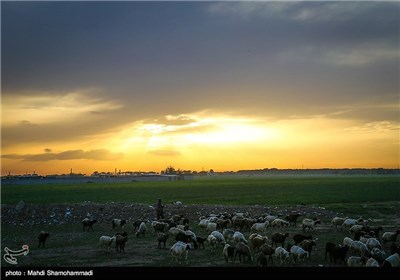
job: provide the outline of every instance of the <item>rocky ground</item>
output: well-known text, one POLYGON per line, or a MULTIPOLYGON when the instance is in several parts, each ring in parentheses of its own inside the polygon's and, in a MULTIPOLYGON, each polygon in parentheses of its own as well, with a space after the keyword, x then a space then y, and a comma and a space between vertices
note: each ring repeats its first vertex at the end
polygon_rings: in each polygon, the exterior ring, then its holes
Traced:
MULTIPOLYGON (((144 219, 155 220, 155 214, 154 205, 142 204, 114 203, 115 202, 105 203, 86 202, 71 204, 48 204, 44 205, 32 204, 25 202, 21 202, 16 205, 1 205, 1 224, 6 225, 22 226, 37 225, 76 224, 81 223, 82 219, 86 217, 97 219, 99 223, 107 223, 116 218, 126 219, 132 222, 137 219, 144 219)), ((231 213, 236 212, 248 212, 254 217, 265 213, 284 216, 291 212, 298 212, 304 217, 331 218, 339 214, 321 207, 316 207, 300 205, 289 207, 267 206, 263 205, 241 206, 213 205, 182 205, 166 204, 164 210, 166 219, 174 214, 181 214, 193 221, 198 219, 201 216, 207 216, 212 213, 217 214, 223 212, 231 213)))

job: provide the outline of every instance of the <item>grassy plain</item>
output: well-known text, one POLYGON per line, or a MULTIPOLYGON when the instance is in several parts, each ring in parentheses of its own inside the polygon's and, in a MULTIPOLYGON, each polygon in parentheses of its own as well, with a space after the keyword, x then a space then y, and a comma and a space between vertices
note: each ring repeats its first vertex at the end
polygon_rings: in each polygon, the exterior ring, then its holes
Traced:
POLYGON ((167 202, 180 200, 186 204, 254 205, 269 204, 267 205, 312 204, 351 203, 400 201, 400 176, 282 176, 260 177, 230 177, 197 177, 192 181, 162 182, 99 183, 63 184, 14 185, 1 187, 2 204, 15 204, 22 200, 40 204, 55 203, 77 203, 85 201, 102 202, 154 203, 158 196, 167 202))

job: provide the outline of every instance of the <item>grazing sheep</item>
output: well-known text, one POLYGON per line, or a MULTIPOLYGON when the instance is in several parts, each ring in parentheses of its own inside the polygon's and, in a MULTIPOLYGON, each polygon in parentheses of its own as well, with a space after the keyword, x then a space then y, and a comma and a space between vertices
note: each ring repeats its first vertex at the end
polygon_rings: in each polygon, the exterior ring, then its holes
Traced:
POLYGON ((183 255, 185 255, 185 259, 187 263, 188 261, 188 253, 191 248, 189 244, 179 241, 177 241, 170 249, 172 256, 171 262, 173 262, 175 258, 177 263, 178 262, 181 263, 183 255))
POLYGON ((85 231, 87 227, 87 231, 92 230, 92 232, 94 231, 92 226, 94 226, 92 225, 98 221, 96 219, 92 220, 88 219, 90 218, 86 218, 82 220, 83 227, 83 231, 85 231))
POLYGON ((116 236, 115 242, 116 244, 116 250, 117 252, 121 252, 125 253, 124 248, 128 238, 127 236, 117 235, 116 236))
POLYGON ((265 220, 270 222, 271 223, 276 219, 278 219, 278 216, 268 215, 265 217, 265 220))
POLYGON ((112 227, 113 229, 118 228, 123 228, 126 223, 126 220, 117 219, 113 219, 112 222, 112 227))
POLYGON ((236 245, 236 249, 234 257, 234 262, 236 259, 237 254, 239 254, 239 261, 242 262, 241 256, 243 255, 243 262, 246 262, 246 257, 248 257, 249 262, 252 262, 252 258, 251 253, 249 246, 242 242, 240 242, 236 245))
POLYGON ((199 248, 202 247, 204 248, 202 249, 205 249, 205 245, 204 244, 206 240, 206 239, 202 237, 196 236, 196 240, 199 247, 199 248))
POLYGON ((233 263, 234 261, 234 259, 235 247, 234 247, 227 243, 224 247, 222 253, 224 257, 226 262, 228 262, 230 258, 233 263))
POLYGON ((359 253, 361 257, 365 256, 370 254, 370 252, 366 245, 360 241, 353 241, 351 244, 350 249, 351 249, 353 253, 359 253))
POLYGON ((168 232, 170 232, 168 233, 175 237, 177 234, 181 233, 185 233, 184 231, 175 227, 171 227, 168 232))
POLYGON ((154 221, 151 224, 151 225, 155 233, 165 233, 169 228, 169 224, 164 222, 154 221))
POLYGON ((360 225, 354 225, 352 226, 351 226, 349 230, 350 234, 353 234, 358 233, 363 231, 364 226, 360 225))
POLYGON ((306 251, 309 253, 309 259, 311 259, 311 255, 312 247, 317 245, 315 241, 313 240, 304 240, 300 243, 300 247, 301 247, 306 251))
POLYGON ((144 220, 138 219, 140 220, 135 220, 137 221, 133 222, 132 227, 133 225, 133 231, 136 232, 142 222, 146 222, 144 220))
POLYGON ((207 238, 207 241, 211 249, 212 252, 213 250, 217 245, 217 238, 214 236, 210 234, 207 238))
POLYGON ((141 236, 145 237, 145 233, 147 229, 147 227, 145 223, 146 222, 142 222, 139 227, 135 234, 135 235, 138 239, 139 236, 141 236))
POLYGON ((388 242, 396 242, 397 237, 400 233, 400 230, 395 231, 397 232, 387 232, 383 233, 382 237, 381 239, 384 244, 386 244, 388 242))
POLYGON ((217 226, 216 227, 217 231, 219 229, 223 231, 225 229, 231 224, 231 221, 228 219, 218 219, 216 222, 217 226))
POLYGON ((107 247, 108 249, 109 252, 110 250, 110 248, 112 244, 116 241, 116 237, 115 236, 111 237, 107 236, 101 236, 99 239, 100 248, 101 247, 107 247))
POLYGON ((371 256, 381 264, 385 261, 386 253, 382 250, 378 248, 373 248, 371 251, 371 256))
POLYGON ((297 218, 301 216, 299 213, 292 213, 288 215, 284 218, 289 222, 289 225, 293 225, 296 226, 297 218))
POLYGON ((198 226, 202 228, 207 228, 208 222, 209 224, 209 219, 205 218, 203 220, 202 218, 199 222, 198 226))
POLYGON ((340 246, 339 244, 339 246, 332 249, 332 257, 335 264, 337 259, 338 259, 342 261, 344 264, 346 256, 348 251, 350 247, 346 246, 340 246))
POLYGON ((296 245, 302 242, 303 240, 310 239, 312 240, 313 239, 311 235, 297 234, 296 233, 293 237, 293 239, 295 243, 295 245, 296 245))
POLYGON ((217 224, 213 222, 209 222, 207 225, 207 232, 212 233, 210 232, 216 231, 217 227, 217 224))
POLYGON ((342 226, 345 220, 349 218, 347 217, 343 218, 339 217, 334 217, 331 221, 331 227, 335 227, 335 229, 336 231, 338 226, 342 226))
POLYGON ((271 227, 276 227, 280 228, 281 227, 288 226, 290 225, 289 222, 286 221, 282 219, 278 218, 274 220, 271 223, 271 227))
POLYGON ((269 224, 268 220, 263 223, 255 223, 251 226, 251 230, 253 231, 260 232, 265 232, 269 224))
POLYGON ((258 250, 262 245, 267 243, 268 239, 268 237, 264 236, 265 237, 258 235, 256 236, 250 240, 250 237, 249 239, 251 243, 251 248, 254 252, 257 248, 258 250))
POLYGON ((379 267, 379 264, 375 259, 371 257, 371 258, 368 259, 365 266, 368 267, 379 267))
POLYGON ((290 253, 292 254, 293 258, 293 262, 296 263, 296 262, 301 260, 305 260, 305 258, 309 258, 309 253, 299 246, 295 245, 293 245, 290 249, 290 253))
POLYGON ((277 233, 273 233, 273 235, 271 237, 272 242, 272 246, 278 246, 278 243, 282 244, 282 247, 284 247, 284 244, 285 240, 289 235, 289 233, 283 233, 275 232, 277 233))
POLYGON ((375 238, 370 238, 366 241, 366 245, 370 251, 371 250, 374 248, 377 248, 382 249, 382 246, 379 241, 375 238))
POLYGON ((176 228, 177 228, 184 231, 186 230, 184 225, 179 224, 179 225, 176 226, 176 228))
POLYGON ((234 231, 235 230, 238 228, 240 230, 242 230, 245 225, 246 220, 245 219, 245 218, 237 216, 236 216, 232 218, 232 223, 234 231))
POLYGON ((346 219, 345 220, 342 225, 342 228, 348 228, 352 227, 352 226, 360 223, 364 221, 362 220, 364 219, 360 218, 357 220, 357 219, 348 218, 346 219))
POLYGON ((264 255, 269 256, 269 260, 273 263, 272 255, 275 253, 275 250, 272 248, 273 247, 267 244, 263 244, 259 249, 264 255))
POLYGON ((352 238, 346 237, 343 239, 343 244, 344 246, 348 246, 350 249, 352 242, 355 240, 350 239, 352 238))
POLYGON ((157 239, 158 243, 157 249, 161 249, 161 243, 163 243, 163 248, 166 248, 166 242, 169 237, 169 233, 158 233, 157 239))
POLYGON ((50 235, 49 232, 41 231, 38 236, 39 244, 39 249, 42 245, 43 249, 45 247, 45 243, 47 239, 50 235))
POLYGON ((385 260, 382 266, 385 267, 400 267, 400 258, 399 253, 394 253, 396 254, 391 255, 385 259, 385 260))
POLYGON ((360 267, 364 266, 365 262, 365 258, 354 256, 350 256, 347 260, 347 266, 350 267, 360 267))
POLYGON ((221 233, 217 231, 214 231, 210 234, 213 235, 216 239, 218 244, 220 244, 225 245, 226 243, 226 241, 224 237, 221 233))
POLYGON ((236 242, 243 242, 247 245, 248 245, 248 241, 245 239, 244 235, 240 232, 236 231, 233 236, 233 240, 236 242))
POLYGON ((333 252, 333 251, 336 246, 336 244, 332 242, 327 242, 325 248, 325 260, 327 260, 328 253, 329 255, 331 263, 333 258, 332 254, 333 252))
POLYGON ((303 219, 302 223, 303 233, 307 228, 309 232, 310 231, 314 231, 314 228, 316 224, 321 224, 321 221, 317 219, 318 220, 308 219, 310 218, 307 218, 303 219))
POLYGON ((231 229, 224 229, 223 231, 223 235, 226 241, 233 241, 233 239, 234 231, 231 229))
POLYGON ((280 260, 280 265, 284 264, 289 258, 289 252, 284 249, 285 248, 278 246, 275 250, 275 255, 278 260, 280 260))

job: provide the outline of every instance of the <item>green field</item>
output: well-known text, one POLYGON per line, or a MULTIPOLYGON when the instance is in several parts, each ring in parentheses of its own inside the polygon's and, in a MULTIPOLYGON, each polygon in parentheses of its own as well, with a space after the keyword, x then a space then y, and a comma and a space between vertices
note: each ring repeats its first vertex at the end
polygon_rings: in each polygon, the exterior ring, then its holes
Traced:
POLYGON ((159 196, 166 203, 179 200, 187 204, 253 205, 266 204, 270 205, 315 204, 323 205, 335 203, 355 203, 400 201, 400 176, 283 176, 281 177, 216 177, 196 178, 192 181, 162 182, 141 182, 102 184, 89 183, 62 185, 57 184, 47 185, 17 185, 1 187, 2 204, 15 204, 22 200, 31 203, 45 204, 50 203, 77 203, 85 201, 104 202, 154 203, 159 196))

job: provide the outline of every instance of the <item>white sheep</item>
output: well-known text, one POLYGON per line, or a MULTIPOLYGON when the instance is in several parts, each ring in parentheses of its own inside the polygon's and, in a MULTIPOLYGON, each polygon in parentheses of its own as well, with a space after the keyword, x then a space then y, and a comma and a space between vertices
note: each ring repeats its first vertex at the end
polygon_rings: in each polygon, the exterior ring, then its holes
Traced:
POLYGON ((207 231, 210 232, 216 231, 217 225, 217 224, 213 222, 209 222, 207 225, 207 231))
POLYGON ((287 251, 283 248, 279 246, 275 250, 275 255, 278 260, 280 260, 280 263, 281 265, 286 262, 289 258, 289 252, 287 251))
POLYGON ((180 224, 175 227, 181 230, 185 231, 185 226, 180 224))
POLYGON ((226 241, 232 241, 230 240, 234 241, 233 240, 234 231, 231 229, 224 229, 223 231, 223 235, 226 241))
POLYGON ((238 243, 240 242, 244 242, 247 246, 248 245, 248 241, 245 239, 244 235, 240 232, 236 231, 233 235, 233 240, 238 243))
POLYGON ((271 223, 273 221, 278 218, 278 216, 268 215, 265 217, 265 220, 271 223))
POLYGON ((353 252, 354 253, 359 253, 361 257, 362 257, 366 255, 370 254, 370 252, 366 245, 360 241, 353 241, 351 244, 350 248, 353 252))
POLYGON ((140 224, 138 229, 135 234, 136 237, 139 237, 140 235, 144 237, 145 237, 145 233, 147 229, 146 223, 145 222, 141 222, 141 224, 140 224))
POLYGON ((304 220, 303 218, 302 225, 303 231, 308 228, 308 231, 314 231, 314 228, 316 224, 320 224, 321 223, 320 220, 315 220, 307 218, 305 218, 304 220))
POLYGON ((293 245, 290 249, 290 253, 292 254, 293 258, 293 262, 296 263, 296 262, 301 260, 305 260, 305 258, 309 258, 309 252, 305 251, 302 247, 295 245, 293 245))
POLYGON ((252 231, 263 232, 265 232, 268 226, 269 226, 269 222, 267 221, 263 222, 265 223, 254 223, 251 228, 252 231))
POLYGON ((375 259, 371 257, 371 258, 368 259, 365 266, 368 267, 379 267, 379 264, 375 259))
POLYGON ((271 227, 276 227, 281 228, 279 227, 289 226, 289 222, 286 221, 282 219, 278 218, 274 219, 271 223, 271 227))
POLYGON ((369 238, 366 243, 366 245, 370 251, 371 250, 374 248, 377 248, 382 249, 382 246, 379 241, 375 238, 369 238))
POLYGON ((384 244, 388 242, 396 242, 397 237, 400 233, 400 230, 395 231, 397 232, 387 232, 383 233, 382 237, 381 239, 384 244))
POLYGON ((346 236, 343 240, 343 246, 348 246, 350 248, 353 241, 351 238, 347 237, 346 236))
POLYGON ((342 218, 338 217, 334 217, 331 221, 331 227, 333 227, 334 225, 335 229, 336 231, 337 229, 337 227, 342 225, 345 220, 349 218, 348 217, 342 218))
POLYGON ((223 244, 226 244, 226 241, 223 235, 223 234, 218 231, 214 231, 210 234, 215 237, 217 241, 217 243, 225 245, 223 244))
POLYGON ((211 250, 212 252, 213 250, 217 245, 217 238, 214 236, 210 234, 207 238, 207 241, 210 246, 211 250))
POLYGON ((209 219, 207 218, 203 218, 205 219, 201 219, 198 225, 199 227, 203 228, 207 228, 208 222, 209 224, 209 219))
POLYGON ((189 230, 186 230, 185 233, 188 237, 189 235, 191 239, 195 244, 197 241, 197 237, 195 233, 189 230))
POLYGON ((107 236, 101 236, 99 239, 99 244, 101 248, 104 247, 108 247, 108 251, 109 251, 111 246, 112 246, 113 242, 114 244, 116 240, 116 237, 115 236, 111 237, 107 236))
POLYGON ((399 253, 394 253, 396 254, 391 255, 385 259, 384 265, 382 266, 388 266, 389 263, 391 267, 400 267, 400 258, 399 253))
POLYGON ((343 222, 342 227, 343 228, 350 228, 355 225, 359 225, 364 223, 364 220, 362 218, 356 219, 348 218, 343 222))
POLYGON ((188 253, 191 247, 190 248, 190 244, 185 243, 181 241, 177 241, 170 249, 171 253, 172 253, 172 257, 171 262, 173 262, 175 257, 177 262, 181 263, 181 261, 184 254, 185 256, 186 263, 188 260, 188 253))
POLYGON ((363 225, 359 225, 357 224, 352 226, 351 226, 349 230, 350 234, 360 233, 362 230, 364 226, 363 225))
POLYGON ((349 267, 362 267, 364 264, 363 259, 360 257, 354 256, 350 256, 347 261, 348 268, 349 267))
POLYGON ((375 248, 372 249, 371 252, 372 257, 375 259, 380 263, 381 263, 385 260, 386 254, 383 250, 380 249, 375 247, 375 248))
POLYGON ((175 237, 178 233, 182 233, 185 234, 185 231, 182 230, 175 227, 171 227, 168 232, 170 232, 168 233, 175 237))

